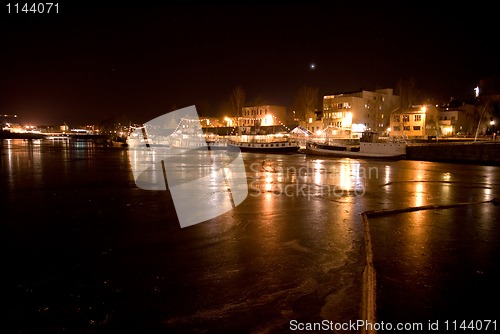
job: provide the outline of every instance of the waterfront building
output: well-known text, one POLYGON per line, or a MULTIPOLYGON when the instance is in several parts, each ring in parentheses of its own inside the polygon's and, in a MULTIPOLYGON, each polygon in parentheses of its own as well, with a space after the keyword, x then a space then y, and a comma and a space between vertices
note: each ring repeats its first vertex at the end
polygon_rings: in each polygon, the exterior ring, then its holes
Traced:
POLYGON ((299 123, 300 126, 304 128, 311 133, 319 135, 323 130, 324 129, 323 124, 323 111, 321 110, 316 110, 313 112, 309 112, 306 116, 306 120, 302 122, 299 123))
POLYGON ((4 123, 6 124, 2 124, 2 126, 1 130, 6 131, 12 132, 13 133, 20 133, 25 131, 24 127, 22 125, 15 123, 4 123))
POLYGON ((426 104, 428 105, 414 105, 404 109, 399 108, 391 113, 388 135, 393 138, 416 139, 428 139, 429 137, 434 137, 440 134, 439 121, 439 109, 434 105, 426 104))
POLYGON ((353 138, 358 138, 363 131, 373 131, 382 134, 386 134, 390 124, 390 116, 393 111, 400 107, 400 97, 393 94, 393 89, 388 88, 372 91, 363 90, 357 91, 323 96, 323 108, 321 120, 321 131, 329 131, 334 135, 347 136, 353 138))
POLYGON ((277 105, 257 105, 255 106, 248 106, 242 108, 242 117, 240 117, 239 124, 241 126, 249 127, 254 126, 270 126, 286 124, 286 107, 277 105))
POLYGON ((475 116, 479 114, 476 110, 477 109, 475 104, 471 102, 455 100, 453 100, 439 107, 439 121, 440 133, 444 136, 453 136, 459 133, 473 133, 474 124, 478 124, 475 116))

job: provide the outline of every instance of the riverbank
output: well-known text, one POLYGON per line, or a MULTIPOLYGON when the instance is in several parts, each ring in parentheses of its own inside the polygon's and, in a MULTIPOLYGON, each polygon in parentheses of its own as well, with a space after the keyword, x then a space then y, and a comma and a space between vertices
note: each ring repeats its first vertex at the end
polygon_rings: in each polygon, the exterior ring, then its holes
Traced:
POLYGON ((45 137, 47 136, 41 133, 35 133, 31 132, 19 133, 15 132, 5 131, 1 130, 3 131, 0 131, 0 139, 41 139, 45 137))
POLYGON ((0 139, 48 139, 56 137, 63 137, 85 139, 91 140, 94 139, 112 139, 113 136, 106 134, 94 134, 68 133, 52 133, 30 132, 19 132, 0 131, 0 139))
MULTIPOLYGON (((473 141, 469 139, 457 139, 455 140, 449 140, 431 141, 412 143, 408 144, 406 156, 406 160, 414 160, 436 162, 465 163, 469 164, 492 165, 496 166, 500 165, 500 141, 489 141, 483 140, 473 141)), ((126 147, 126 142, 114 140, 111 136, 105 135, 91 135, 73 134, 69 133, 64 135, 71 139, 84 140, 97 140, 97 141, 126 147)), ((46 134, 42 133, 15 133, 4 131, 0 131, 0 139, 45 139, 50 137, 46 134)), ((304 149, 300 149, 298 153, 304 153, 304 149)))

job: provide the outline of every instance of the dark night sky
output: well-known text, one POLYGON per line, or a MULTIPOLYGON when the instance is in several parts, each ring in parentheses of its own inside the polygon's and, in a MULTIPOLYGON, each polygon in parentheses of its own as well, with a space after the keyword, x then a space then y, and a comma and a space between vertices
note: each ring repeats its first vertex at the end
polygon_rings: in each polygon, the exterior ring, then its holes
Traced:
POLYGON ((270 103, 290 106, 298 89, 303 85, 319 86, 321 95, 361 89, 395 88, 398 80, 413 77, 422 97, 445 100, 451 97, 470 98, 480 79, 499 74, 499 58, 496 50, 500 30, 493 6, 475 2, 459 5, 390 4, 353 2, 342 4, 336 1, 326 2, 223 5, 138 5, 107 5, 78 1, 68 4, 60 2, 59 14, 9 14, 3 0, 0 19, 0 114, 19 114, 19 122, 32 122, 38 124, 57 124, 65 122, 71 125, 94 123, 111 116, 141 123, 174 109, 196 104, 200 115, 216 114, 235 86, 240 84, 245 91, 248 103, 260 97, 270 103), (313 71, 308 67, 312 62, 318 67, 313 71))

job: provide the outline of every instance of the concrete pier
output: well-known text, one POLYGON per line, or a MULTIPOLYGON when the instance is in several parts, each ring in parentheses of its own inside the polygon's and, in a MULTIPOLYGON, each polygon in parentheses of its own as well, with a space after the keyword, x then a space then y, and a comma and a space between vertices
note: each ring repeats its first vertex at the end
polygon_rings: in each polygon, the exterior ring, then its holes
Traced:
POLYGON ((412 144, 407 147, 407 159, 412 160, 416 160, 440 162, 449 162, 476 163, 490 165, 500 165, 500 142, 454 142, 452 143, 434 143, 412 144))

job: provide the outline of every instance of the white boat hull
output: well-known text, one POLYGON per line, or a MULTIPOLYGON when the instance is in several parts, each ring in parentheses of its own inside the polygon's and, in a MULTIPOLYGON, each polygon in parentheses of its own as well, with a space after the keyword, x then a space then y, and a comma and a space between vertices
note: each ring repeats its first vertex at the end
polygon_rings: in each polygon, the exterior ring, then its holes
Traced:
POLYGON ((268 153, 291 153, 296 152, 301 148, 297 142, 286 141, 280 142, 244 142, 228 141, 228 147, 235 147, 239 148, 243 152, 268 153))
POLYGON ((369 143, 361 142, 358 150, 353 147, 347 148, 345 150, 335 149, 331 149, 324 147, 320 147, 312 143, 307 143, 305 150, 306 154, 338 157, 361 158, 404 158, 406 155, 406 144, 402 143, 369 143))

